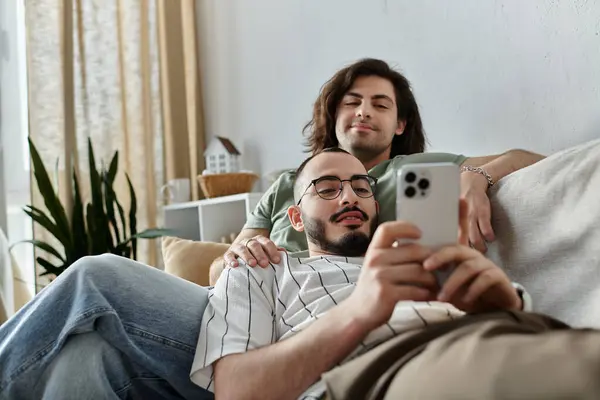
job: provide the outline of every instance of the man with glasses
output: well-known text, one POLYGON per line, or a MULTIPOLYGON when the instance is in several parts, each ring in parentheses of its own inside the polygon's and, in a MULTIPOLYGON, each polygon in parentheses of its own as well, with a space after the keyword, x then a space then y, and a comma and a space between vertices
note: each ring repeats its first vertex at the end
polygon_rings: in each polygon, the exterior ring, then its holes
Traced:
POLYGON ((416 244, 397 245, 397 239, 417 239, 420 233, 416 227, 399 221, 386 222, 377 227, 378 206, 373 197, 378 182, 369 176, 359 160, 338 148, 327 150, 305 161, 298 170, 294 190, 295 204, 287 210, 292 227, 307 234, 310 254, 308 258, 294 258, 281 251, 282 263, 265 268, 252 268, 243 263, 241 268, 227 268, 212 291, 203 319, 192 374, 192 381, 215 392, 217 398, 321 398, 326 390, 334 399, 395 398, 594 398, 600 394, 597 375, 599 365, 600 335, 595 331, 571 330, 559 321, 522 311, 530 309, 530 301, 520 285, 512 284, 504 272, 479 252, 467 246, 465 203, 461 201, 461 228, 458 244, 434 252, 416 244), (443 286, 439 288, 431 271, 454 263, 457 267, 443 286))

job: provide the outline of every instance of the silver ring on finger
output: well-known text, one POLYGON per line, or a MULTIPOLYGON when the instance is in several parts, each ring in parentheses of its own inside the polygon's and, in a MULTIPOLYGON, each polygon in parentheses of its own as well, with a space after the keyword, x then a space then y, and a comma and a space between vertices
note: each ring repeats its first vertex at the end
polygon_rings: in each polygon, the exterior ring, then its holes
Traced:
POLYGON ((254 238, 250 238, 246 240, 244 246, 249 250, 250 250, 248 246, 248 244, 252 241, 257 239, 254 238))

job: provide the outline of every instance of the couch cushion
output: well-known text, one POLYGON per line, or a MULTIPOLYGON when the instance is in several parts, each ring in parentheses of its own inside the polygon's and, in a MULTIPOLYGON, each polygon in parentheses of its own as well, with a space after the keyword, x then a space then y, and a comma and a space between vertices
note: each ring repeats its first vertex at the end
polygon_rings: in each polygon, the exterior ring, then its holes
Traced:
POLYGON ((529 167, 512 174, 500 181, 490 192, 492 207, 492 222, 497 238, 489 247, 488 256, 504 269, 512 279, 524 285, 533 298, 534 310, 548 314, 576 326, 587 326, 600 327, 600 140, 596 140, 557 153, 529 167))
POLYGON ((229 246, 228 244, 217 243, 213 242, 202 242, 187 240, 175 237, 165 237, 162 242, 162 253, 166 272, 203 286, 209 286, 209 272, 211 263, 218 257, 222 256, 229 246))

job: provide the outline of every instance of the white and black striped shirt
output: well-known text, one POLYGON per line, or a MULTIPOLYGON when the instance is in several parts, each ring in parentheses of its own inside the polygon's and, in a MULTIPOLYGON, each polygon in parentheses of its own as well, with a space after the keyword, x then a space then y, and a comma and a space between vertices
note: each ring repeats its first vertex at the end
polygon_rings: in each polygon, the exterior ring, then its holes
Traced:
MULTIPOLYGON (((363 259, 336 256, 301 258, 291 258, 286 252, 280 252, 282 263, 265 268, 252 268, 242 264, 239 268, 226 268, 209 295, 209 301, 203 316, 199 338, 191 373, 191 380, 203 388, 214 390, 212 364, 223 357, 259 348, 289 337, 301 331, 351 294, 359 277, 363 259)), ((426 326, 431 323, 454 319, 466 314, 448 303, 403 301, 398 303, 388 323, 371 332, 346 360, 354 357, 401 332, 426 326)))

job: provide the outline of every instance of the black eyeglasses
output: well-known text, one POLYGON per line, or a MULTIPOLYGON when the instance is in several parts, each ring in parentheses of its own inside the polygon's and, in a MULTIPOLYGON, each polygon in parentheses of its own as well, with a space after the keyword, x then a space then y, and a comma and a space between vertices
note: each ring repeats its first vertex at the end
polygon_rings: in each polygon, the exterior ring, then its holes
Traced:
POLYGON ((312 185, 314 185, 316 193, 323 199, 328 200, 332 200, 338 197, 341 193, 343 189, 343 182, 349 182, 355 194, 362 198, 368 198, 374 196, 377 183, 377 179, 369 175, 355 175, 348 179, 343 180, 335 176, 325 176, 312 180, 298 201, 297 205, 299 205, 302 199, 312 185))

